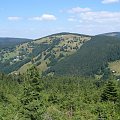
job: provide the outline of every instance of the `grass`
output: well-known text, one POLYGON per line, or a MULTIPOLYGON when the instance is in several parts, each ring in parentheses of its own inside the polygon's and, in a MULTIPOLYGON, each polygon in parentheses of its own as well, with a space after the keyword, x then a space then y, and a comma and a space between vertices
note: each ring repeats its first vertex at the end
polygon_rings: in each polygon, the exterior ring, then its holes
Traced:
POLYGON ((120 60, 116 60, 118 61, 110 62, 109 64, 109 68, 112 70, 110 71, 115 71, 114 75, 115 74, 116 75, 120 75, 120 60))
MULTIPOLYGON (((55 51, 56 53, 55 55, 57 59, 61 52, 64 56, 68 56, 75 53, 77 51, 74 49, 70 49, 68 46, 67 52, 61 51, 60 50, 60 45, 61 47, 65 45, 72 47, 72 48, 76 46, 76 44, 80 47, 82 44, 79 42, 84 40, 87 39, 89 40, 91 38, 84 37, 82 38, 79 36, 76 37, 75 35, 64 35, 62 36, 57 36, 55 37, 59 38, 63 37, 64 39, 65 40, 61 40, 58 46, 57 44, 51 51, 55 51), (75 37, 79 39, 77 41, 74 41, 74 36, 75 37), (68 44, 68 41, 73 41, 75 42, 69 42, 68 44)), ((46 63, 47 63, 51 62, 47 59, 48 60, 44 60, 45 55, 42 54, 42 58, 38 61, 41 61, 41 63, 38 67, 40 72, 42 73, 44 71, 48 68, 46 63)), ((48 43, 49 45, 51 42, 51 40, 48 36, 47 38, 39 39, 33 42, 39 44, 40 44, 44 42, 48 43)), ((29 64, 31 63, 28 63, 24 65, 18 70, 21 72, 25 72, 25 69, 29 69, 31 65, 29 64)), ((46 52, 46 55, 50 53, 48 52, 46 52)), ((22 45, 22 46, 27 47, 26 45, 22 45)), ((20 47, 19 50, 21 47, 20 45, 20 47)), ((36 56, 35 58, 37 58, 36 56)))
POLYGON ((22 74, 26 72, 28 68, 29 69, 31 66, 32 68, 32 63, 30 62, 25 64, 16 72, 20 73, 19 72, 22 74))
POLYGON ((20 54, 19 53, 18 51, 13 51, 15 52, 5 53, 4 55, 4 59, 6 59, 7 60, 16 56, 20 54))

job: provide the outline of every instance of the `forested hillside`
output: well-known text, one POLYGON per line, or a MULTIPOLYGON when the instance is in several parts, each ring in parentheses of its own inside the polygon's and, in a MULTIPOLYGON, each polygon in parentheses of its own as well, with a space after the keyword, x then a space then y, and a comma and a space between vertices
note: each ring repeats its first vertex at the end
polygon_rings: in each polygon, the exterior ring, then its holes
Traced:
POLYGON ((113 61, 118 60, 120 59, 120 43, 119 32, 114 32, 116 33, 108 33, 95 36, 91 36, 73 33, 60 33, 54 34, 41 38, 21 44, 17 45, 14 47, 3 49, 0 50, 0 71, 6 73, 24 73, 34 65, 38 68, 41 75, 76 75, 80 76, 83 75, 89 76, 100 75, 104 76, 104 74, 108 74, 110 71, 108 64, 113 61))
POLYGON ((84 44, 76 53, 66 58, 59 62, 54 66, 49 69, 46 73, 49 74, 47 73, 53 72, 57 75, 88 75, 88 76, 96 74, 103 74, 108 66, 108 62, 118 60, 120 59, 120 39, 116 37, 102 36, 98 36, 92 37, 92 39, 84 44))
POLYGON ((120 120, 120 0, 0 0, 0 120, 120 120))
POLYGON ((46 70, 51 66, 53 66, 59 61, 65 57, 75 53, 85 42, 91 39, 91 37, 87 35, 84 35, 72 33, 57 33, 59 34, 55 34, 41 38, 31 41, 23 43, 25 44, 20 44, 14 47, 9 48, 0 50, 0 71, 6 73, 16 72, 17 73, 23 73, 27 71, 31 66, 36 65, 41 73, 46 70))
POLYGON ((3 37, 0 37, 0 50, 4 48, 5 49, 6 47, 6 49, 14 47, 17 45, 21 44, 25 42, 31 41, 33 39, 19 38, 11 38, 7 37, 9 38, 5 37, 7 38, 3 37))
POLYGON ((45 77, 41 78, 38 71, 36 67, 34 67, 29 70, 28 70, 26 74, 22 75, 10 75, 0 74, 0 120, 119 120, 120 118, 120 81, 117 81, 115 77, 109 75, 109 79, 104 80, 102 79, 96 79, 89 77, 90 78, 84 77, 71 77, 73 76, 69 77, 64 76, 60 77, 55 76, 53 77, 45 77))
POLYGON ((108 33, 100 34, 106 36, 116 37, 120 38, 120 32, 111 32, 109 33, 108 33))
POLYGON ((63 33, 59 33, 22 44, 18 45, 13 48, 9 48, 6 50, 2 49, 0 53, 1 57, 0 68, 1 72, 12 73, 8 74, 0 73, 0 120, 120 120, 120 77, 115 75, 109 68, 109 63, 113 61, 120 60, 120 40, 118 37, 114 37, 102 35, 92 37, 79 34, 63 33))

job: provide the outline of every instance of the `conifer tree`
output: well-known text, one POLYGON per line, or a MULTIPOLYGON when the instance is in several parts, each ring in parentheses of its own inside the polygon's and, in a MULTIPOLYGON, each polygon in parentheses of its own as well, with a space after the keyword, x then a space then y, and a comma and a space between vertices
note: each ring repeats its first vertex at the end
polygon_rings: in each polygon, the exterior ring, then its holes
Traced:
POLYGON ((109 81, 106 86, 106 87, 101 95, 101 100, 104 101, 113 101, 113 102, 117 101, 118 97, 117 90, 114 83, 111 81, 109 81))
POLYGON ((42 116, 44 113, 45 108, 44 105, 42 97, 41 92, 43 89, 43 85, 41 81, 40 83, 39 73, 40 72, 38 72, 36 67, 34 67, 28 72, 30 72, 29 77, 30 77, 29 82, 30 83, 26 86, 25 86, 24 90, 24 94, 22 99, 21 102, 23 106, 23 110, 22 113, 25 117, 26 118, 30 119, 31 120, 42 120, 42 116))

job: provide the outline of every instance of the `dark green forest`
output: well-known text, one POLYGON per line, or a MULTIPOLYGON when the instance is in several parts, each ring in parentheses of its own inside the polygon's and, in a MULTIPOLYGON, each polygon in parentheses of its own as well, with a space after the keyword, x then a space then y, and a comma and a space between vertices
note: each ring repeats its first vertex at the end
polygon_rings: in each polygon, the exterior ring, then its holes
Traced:
POLYGON ((17 45, 30 41, 32 41, 32 39, 20 38, 14 38, 4 37, 0 37, 0 49, 8 48, 6 49, 14 47, 17 45))
POLYGON ((107 79, 96 79, 93 77, 88 77, 66 76, 56 76, 40 77, 39 73, 36 67, 32 67, 32 68, 28 70, 26 74, 10 75, 0 74, 0 120, 120 120, 120 82, 116 77, 111 74, 107 79))
POLYGON ((93 37, 92 38, 92 39, 81 46, 81 48, 74 54, 60 61, 54 66, 49 68, 46 72, 47 74, 54 71, 55 75, 81 75, 93 76, 96 74, 100 75, 104 74, 104 70, 105 72, 108 66, 108 62, 115 61, 120 59, 120 39, 116 37, 112 37, 100 35, 93 37))

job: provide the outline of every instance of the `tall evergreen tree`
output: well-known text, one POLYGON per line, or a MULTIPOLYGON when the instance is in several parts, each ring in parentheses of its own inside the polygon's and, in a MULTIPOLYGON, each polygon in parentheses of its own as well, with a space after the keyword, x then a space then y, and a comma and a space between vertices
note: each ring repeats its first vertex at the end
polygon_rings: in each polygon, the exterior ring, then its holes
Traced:
POLYGON ((101 100, 104 101, 113 101, 113 102, 117 101, 118 97, 117 90, 114 83, 112 81, 108 81, 107 85, 106 86, 106 87, 101 95, 101 100))
POLYGON ((44 112, 45 109, 42 97, 41 92, 43 89, 43 85, 41 81, 40 80, 39 76, 39 72, 38 72, 36 67, 32 67, 34 68, 30 69, 29 73, 30 77, 29 75, 30 78, 28 82, 29 83, 26 87, 25 85, 24 91, 24 95, 21 97, 23 97, 21 101, 21 102, 23 106, 23 110, 22 114, 24 115, 26 119, 35 120, 42 120, 42 116, 44 112))

